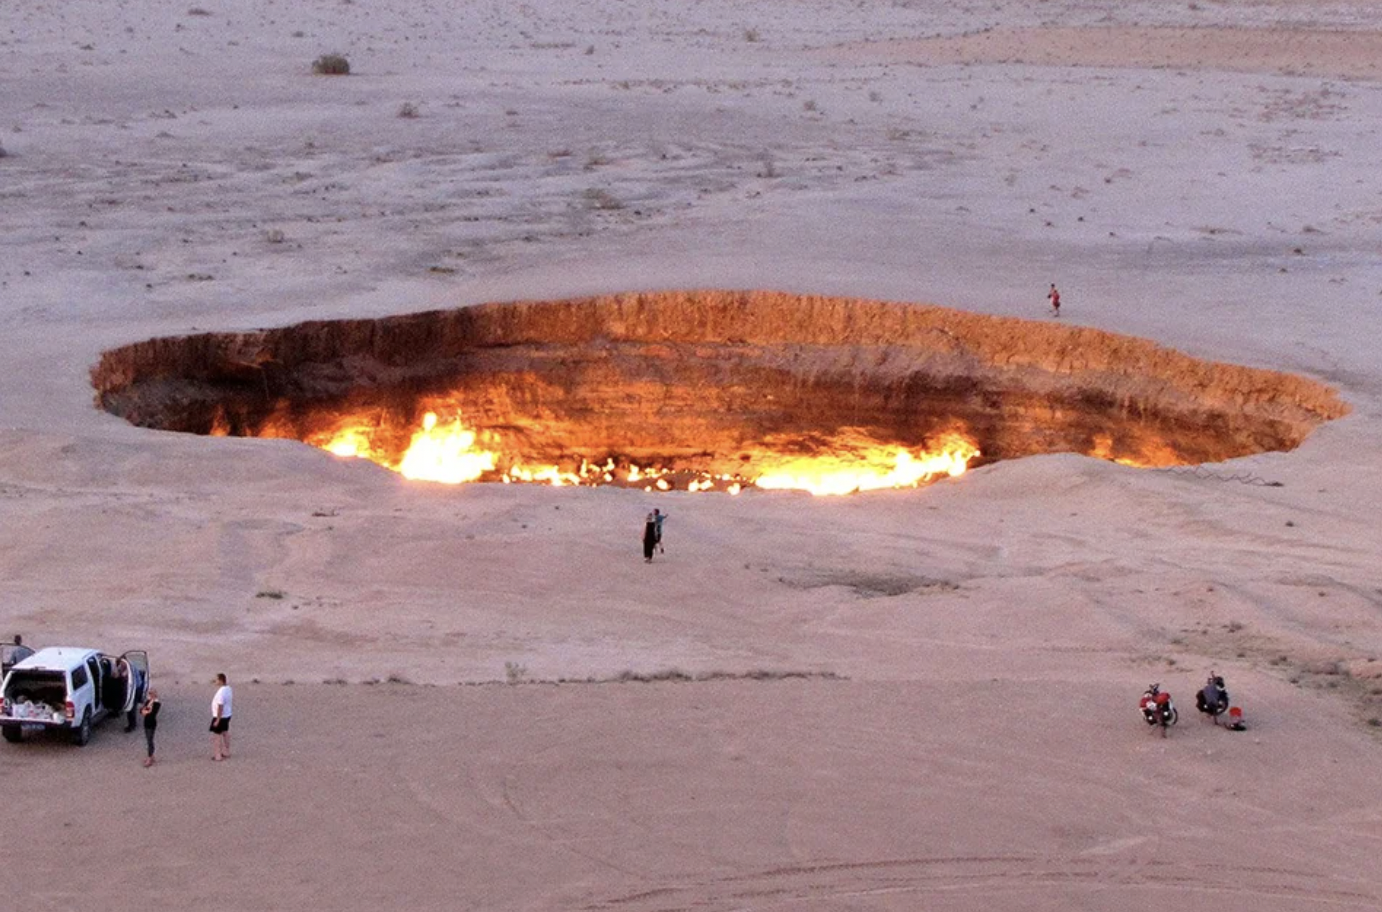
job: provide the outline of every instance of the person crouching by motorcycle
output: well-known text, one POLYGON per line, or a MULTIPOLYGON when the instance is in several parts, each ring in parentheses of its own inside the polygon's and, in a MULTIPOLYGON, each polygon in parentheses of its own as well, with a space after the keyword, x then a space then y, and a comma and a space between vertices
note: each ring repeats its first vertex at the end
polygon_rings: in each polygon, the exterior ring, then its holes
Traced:
POLYGON ((1224 678, 1211 671, 1206 686, 1198 692, 1196 702, 1199 711, 1209 716, 1215 725, 1219 725, 1219 717, 1230 709, 1230 698, 1225 685, 1224 678))
POLYGON ((1159 684, 1154 683, 1147 688, 1139 702, 1139 709, 1146 723, 1151 726, 1160 726, 1162 730, 1162 736, 1166 737, 1170 726, 1175 724, 1179 718, 1173 702, 1169 694, 1160 690, 1159 684))

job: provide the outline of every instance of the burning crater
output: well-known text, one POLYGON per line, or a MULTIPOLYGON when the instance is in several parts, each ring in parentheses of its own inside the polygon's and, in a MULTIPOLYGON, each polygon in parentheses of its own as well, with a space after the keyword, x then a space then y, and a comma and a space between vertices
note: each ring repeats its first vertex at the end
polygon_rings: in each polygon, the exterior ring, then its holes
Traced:
POLYGON ((91 372, 99 406, 140 426, 202 434, 294 438, 345 456, 365 457, 414 478, 622 485, 736 492, 746 486, 804 488, 820 494, 916 484, 958 473, 977 463, 1051 452, 1075 452, 1143 467, 1201 463, 1296 447, 1314 427, 1349 410, 1332 389, 1303 377, 1195 359, 1144 340, 1058 324, 976 315, 928 306, 762 292, 693 291, 632 294, 569 301, 492 304, 369 320, 312 322, 271 330, 153 339, 106 352, 91 372))

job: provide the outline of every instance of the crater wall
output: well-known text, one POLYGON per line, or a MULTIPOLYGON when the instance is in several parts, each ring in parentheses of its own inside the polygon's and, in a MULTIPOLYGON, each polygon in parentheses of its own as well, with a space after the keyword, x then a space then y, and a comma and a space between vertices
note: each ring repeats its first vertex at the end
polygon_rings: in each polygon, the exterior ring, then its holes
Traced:
POLYGON ((732 470, 765 444, 785 452, 809 452, 843 433, 911 447, 956 430, 976 442, 986 461, 1066 450, 1150 466, 1209 462, 1297 446, 1316 426, 1349 410, 1332 388, 1301 376, 1197 359, 1145 340, 1062 324, 964 313, 935 306, 754 291, 677 291, 624 294, 574 300, 498 303, 375 319, 311 322, 275 329, 152 339, 105 352, 91 372, 98 405, 138 425, 190 433, 309 438, 346 416, 368 419, 383 445, 403 447, 423 412, 457 409, 482 436, 501 437, 532 459, 555 462, 618 456, 646 462, 660 460, 706 471, 732 470))

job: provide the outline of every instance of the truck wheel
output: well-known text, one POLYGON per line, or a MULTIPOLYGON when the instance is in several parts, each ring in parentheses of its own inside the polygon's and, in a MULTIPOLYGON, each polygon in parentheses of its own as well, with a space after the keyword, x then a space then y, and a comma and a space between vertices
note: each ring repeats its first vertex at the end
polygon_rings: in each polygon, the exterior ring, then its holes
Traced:
POLYGON ((12 743, 18 743, 22 741, 22 726, 18 725, 4 725, 0 730, 3 735, 5 741, 12 743))
POLYGON ((73 733, 73 741, 76 746, 84 746, 89 742, 91 731, 91 711, 88 707, 83 716, 80 726, 73 733))

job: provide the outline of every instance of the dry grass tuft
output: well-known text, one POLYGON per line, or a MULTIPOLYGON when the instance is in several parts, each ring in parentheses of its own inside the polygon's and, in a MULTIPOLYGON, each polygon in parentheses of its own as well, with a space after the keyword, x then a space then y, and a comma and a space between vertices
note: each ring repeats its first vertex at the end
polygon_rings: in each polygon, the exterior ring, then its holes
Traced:
POLYGON ((624 207, 624 203, 607 190, 600 188, 589 188, 582 193, 586 204, 591 208, 599 210, 618 210, 624 207))
POLYGON ((347 75, 351 72, 348 60, 342 55, 333 53, 319 56, 312 64, 312 72, 319 75, 347 75))

